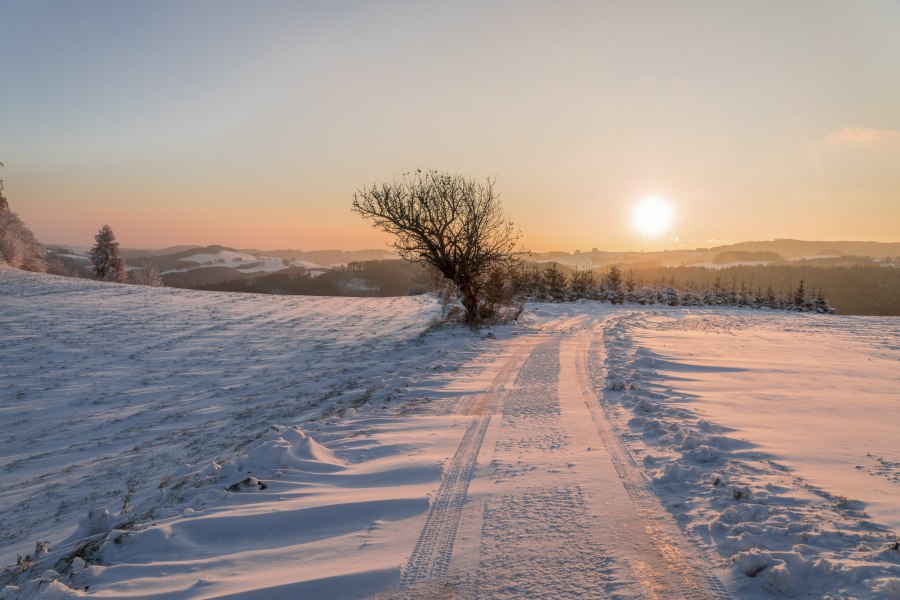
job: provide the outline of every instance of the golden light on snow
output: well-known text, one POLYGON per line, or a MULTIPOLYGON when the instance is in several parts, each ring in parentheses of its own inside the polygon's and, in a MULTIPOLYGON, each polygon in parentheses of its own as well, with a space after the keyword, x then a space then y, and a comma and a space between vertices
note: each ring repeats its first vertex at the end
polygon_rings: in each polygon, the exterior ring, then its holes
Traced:
POLYGON ((666 232, 669 228, 671 224, 673 213, 672 205, 665 198, 653 196, 645 198, 639 201, 634 207, 632 213, 632 224, 637 231, 648 236, 655 236, 666 232))

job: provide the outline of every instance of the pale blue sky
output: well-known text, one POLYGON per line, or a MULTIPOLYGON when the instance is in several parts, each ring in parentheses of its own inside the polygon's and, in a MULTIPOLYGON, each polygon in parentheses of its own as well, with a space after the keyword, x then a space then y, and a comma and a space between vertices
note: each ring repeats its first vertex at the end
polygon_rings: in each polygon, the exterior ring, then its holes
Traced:
POLYGON ((900 9, 899 2, 492 2, 451 3, 397 2, 57 2, 0 0, 0 157, 9 200, 42 241, 87 244, 100 224, 110 223, 125 246, 163 246, 176 243, 218 243, 240 247, 351 248, 379 246, 384 240, 348 210, 354 189, 418 167, 497 177, 505 207, 533 249, 640 249, 782 237, 896 240, 900 225, 900 9), (667 235, 649 240, 630 230, 627 211, 647 193, 670 197, 677 219, 667 235))

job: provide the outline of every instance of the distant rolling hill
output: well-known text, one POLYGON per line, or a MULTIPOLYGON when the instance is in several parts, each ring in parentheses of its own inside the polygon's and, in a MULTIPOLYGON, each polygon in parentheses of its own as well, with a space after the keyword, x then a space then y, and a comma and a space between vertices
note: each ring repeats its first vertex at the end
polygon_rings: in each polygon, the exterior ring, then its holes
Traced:
POLYGON ((621 252, 594 250, 587 252, 574 252, 556 251, 529 254, 527 258, 535 262, 555 262, 572 267, 585 268, 602 268, 615 264, 640 268, 695 266, 718 268, 733 266, 779 264, 789 261, 820 261, 824 264, 845 264, 900 263, 900 242, 816 241, 779 239, 770 241, 752 241, 706 248, 641 252, 621 252))
MULTIPOLYGON (((753 288, 792 289, 802 278, 810 288, 823 289, 834 307, 844 314, 900 315, 900 302, 896 293, 900 288, 900 243, 845 241, 810 241, 785 239, 768 241, 753 241, 707 248, 646 252, 617 252, 594 250, 587 252, 548 252, 527 254, 525 260, 540 264, 559 263, 567 275, 574 269, 594 269, 597 280, 613 265, 619 265, 626 276, 649 282, 666 281, 679 286, 710 286, 718 279, 740 285, 744 281, 753 288)), ((129 267, 138 267, 145 259, 157 264, 168 286, 183 288, 264 293, 328 295, 404 295, 424 290, 423 269, 398 261, 396 255, 386 250, 272 250, 238 249, 220 245, 204 246, 187 245, 157 250, 123 249, 129 267)), ((70 275, 92 277, 87 247, 50 246, 50 259, 63 265, 70 275)))
POLYGON ((747 251, 756 252, 763 251, 774 252, 790 260, 794 260, 809 257, 841 256, 848 255, 865 256, 876 258, 900 257, 900 242, 830 241, 809 241, 789 239, 780 239, 771 241, 750 241, 712 248, 711 251, 719 252, 728 251, 747 251))
MULTIPOLYGON (((322 272, 356 262, 397 259, 396 255, 386 250, 375 249, 354 251, 334 250, 305 251, 288 249, 284 250, 263 251, 252 249, 243 250, 219 245, 204 246, 182 245, 159 250, 123 249, 122 254, 130 268, 135 267, 146 261, 154 263, 163 275, 167 284, 176 287, 191 288, 222 284, 229 281, 239 281, 250 277, 281 272, 322 272)), ((90 277, 89 260, 89 248, 53 245, 48 247, 50 257, 64 264, 74 274, 90 277)))

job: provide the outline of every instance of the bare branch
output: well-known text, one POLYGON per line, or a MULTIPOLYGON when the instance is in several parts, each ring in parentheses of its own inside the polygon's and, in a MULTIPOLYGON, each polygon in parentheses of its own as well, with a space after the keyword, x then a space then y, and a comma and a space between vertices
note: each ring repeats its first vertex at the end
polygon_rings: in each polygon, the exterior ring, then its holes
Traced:
POLYGON ((395 236, 393 246, 403 259, 430 265, 459 288, 469 324, 479 322, 480 295, 491 269, 508 265, 522 253, 517 249, 521 234, 503 214, 498 197, 494 190, 495 181, 489 178, 484 182, 439 172, 418 170, 390 183, 358 190, 354 195, 352 210, 371 221, 375 227, 395 236))

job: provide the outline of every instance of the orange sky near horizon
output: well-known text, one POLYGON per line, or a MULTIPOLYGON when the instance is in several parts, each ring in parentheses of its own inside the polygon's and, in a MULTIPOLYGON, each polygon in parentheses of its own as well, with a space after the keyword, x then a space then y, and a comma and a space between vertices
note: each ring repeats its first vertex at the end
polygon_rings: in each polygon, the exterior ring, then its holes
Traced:
POLYGON ((524 246, 532 250, 652 250, 702 247, 749 240, 778 239, 900 241, 900 62, 900 5, 830 2, 762 3, 735 7, 707 1, 678 6, 666 2, 612 3, 463 2, 439 7, 417 3, 262 4, 254 10, 240 3, 192 4, 169 2, 134 4, 89 0, 76 6, 63 2, 8 4, 0 21, 0 67, 9 93, 0 112, 0 156, 9 204, 44 243, 89 246, 100 225, 110 224, 124 248, 158 248, 182 244, 219 244, 236 248, 356 249, 385 247, 389 239, 349 210, 355 190, 417 168, 432 168, 479 178, 494 177, 506 214, 522 229, 524 246), (631 224, 634 204, 648 196, 664 197, 672 207, 672 224, 656 235, 644 235, 631 224))

